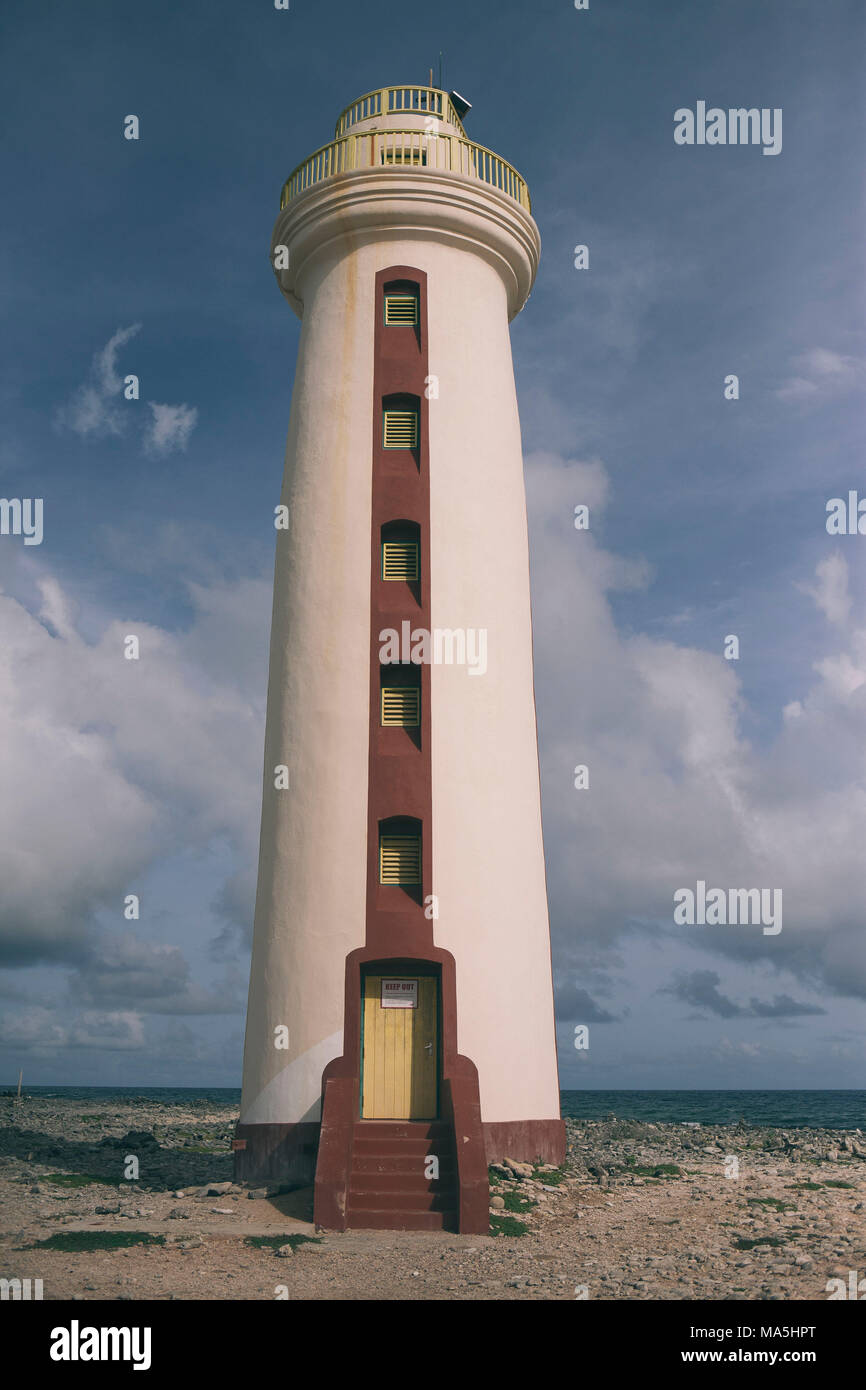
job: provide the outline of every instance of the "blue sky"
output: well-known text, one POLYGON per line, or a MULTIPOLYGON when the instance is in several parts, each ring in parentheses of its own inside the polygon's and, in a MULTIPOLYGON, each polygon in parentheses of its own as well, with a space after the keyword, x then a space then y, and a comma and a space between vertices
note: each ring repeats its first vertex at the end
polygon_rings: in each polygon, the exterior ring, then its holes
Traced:
POLYGON ((0 1080, 142 1084, 238 1084, 254 887, 274 528, 299 326, 274 286, 267 254, 281 183, 300 160, 331 137, 339 110, 362 92, 393 82, 423 82, 444 50, 444 82, 472 100, 467 133, 512 161, 528 180, 544 249, 536 286, 512 333, 526 457, 543 793, 563 1086, 862 1086, 864 1076, 866 761, 866 537, 826 534, 826 500, 866 486, 863 464, 863 13, 856 0, 593 1, 585 13, 566 3, 409 6, 329 4, 105 3, 6 3, 2 15, 6 214, 0 240, 5 307, 0 488, 4 497, 44 497, 44 543, 0 536, 1 753, 0 1080), (673 925, 672 892, 702 878, 717 886, 784 888, 784 931, 673 925), (697 104, 783 109, 783 152, 674 144, 674 110, 697 104), (123 662, 122 638, 139 633, 146 661, 123 662), (574 503, 591 504, 590 531, 574 532, 574 503), (125 894, 141 895, 142 919, 123 921, 125 894), (118 386, 134 371, 142 399, 126 403, 118 386), (589 1050, 571 1046, 575 1023, 590 1024, 589 1050), (574 791, 575 764, 590 766, 590 790, 574 791), (722 659, 726 634, 740 636, 740 660, 722 659), (140 140, 123 140, 123 118, 140 116, 140 140), (723 400, 726 374, 739 374, 740 400, 723 400), (590 246, 589 270, 573 269, 575 245, 590 246))

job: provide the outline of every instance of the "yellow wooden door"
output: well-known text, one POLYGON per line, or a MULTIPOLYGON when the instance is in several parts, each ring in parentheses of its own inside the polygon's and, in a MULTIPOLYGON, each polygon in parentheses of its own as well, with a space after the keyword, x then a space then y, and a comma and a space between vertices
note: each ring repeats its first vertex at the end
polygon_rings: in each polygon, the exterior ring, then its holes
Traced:
POLYGON ((363 1036, 362 1119, 431 1119, 437 1116, 437 982, 433 977, 380 976, 367 975, 364 984, 363 1036), (397 1001, 405 1005, 410 1000, 415 1007, 393 1007, 397 1001))

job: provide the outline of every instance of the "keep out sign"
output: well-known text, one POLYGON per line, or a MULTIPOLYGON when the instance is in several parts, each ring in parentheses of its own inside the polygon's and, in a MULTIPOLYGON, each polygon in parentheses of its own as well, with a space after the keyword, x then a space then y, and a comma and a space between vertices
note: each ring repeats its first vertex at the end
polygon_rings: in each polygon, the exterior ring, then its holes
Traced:
POLYGON ((381 979, 381 1008, 417 1008, 418 998, 418 981, 414 979, 381 979))

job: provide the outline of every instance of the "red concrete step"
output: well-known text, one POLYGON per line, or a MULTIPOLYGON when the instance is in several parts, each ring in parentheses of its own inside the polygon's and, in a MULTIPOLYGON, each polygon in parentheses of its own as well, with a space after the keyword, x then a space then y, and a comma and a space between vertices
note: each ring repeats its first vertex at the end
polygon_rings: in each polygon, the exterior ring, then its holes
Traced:
POLYGON ((348 1208, 351 1213, 369 1210, 386 1210, 395 1212, 416 1211, 439 1211, 456 1207, 455 1195, 452 1191, 444 1192, 434 1192, 379 1190, 350 1187, 348 1195, 348 1208))
POLYGON ((426 1194, 430 1192, 457 1191, 457 1183, 451 1175, 435 1180, 429 1180, 408 1174, 359 1172, 353 1171, 350 1176, 349 1191, 357 1190, 391 1192, 415 1192, 426 1194))
POLYGON ((452 1156, 452 1146, 433 1139, 419 1138, 396 1138, 360 1137, 356 1134, 353 1144, 353 1153, 359 1157, 392 1156, 414 1156, 420 1160, 434 1153, 441 1161, 452 1156))
MULTIPOLYGON (((352 1171, 367 1173, 399 1173, 408 1176, 419 1176, 423 1178, 428 1155, 420 1155, 400 1153, 387 1155, 367 1153, 361 1154, 354 1152, 352 1159, 352 1171)), ((439 1157, 439 1177, 453 1174, 455 1170, 453 1160, 439 1157)))
POLYGON ((442 1211, 408 1210, 395 1211, 375 1210, 355 1210, 350 1206, 348 1212, 348 1222, 352 1229, 393 1230, 446 1230, 455 1231, 457 1226, 457 1210, 442 1211))
POLYGON ((404 1121, 357 1120, 354 1129, 356 1137, 361 1135, 394 1138, 451 1136, 452 1128, 450 1124, 440 1121, 404 1121))

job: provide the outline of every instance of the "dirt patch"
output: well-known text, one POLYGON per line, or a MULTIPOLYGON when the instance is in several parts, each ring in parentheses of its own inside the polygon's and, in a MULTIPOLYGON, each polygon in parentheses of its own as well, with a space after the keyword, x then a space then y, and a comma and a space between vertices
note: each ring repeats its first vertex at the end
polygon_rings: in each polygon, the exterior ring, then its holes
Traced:
POLYGON ((97 1299, 536 1300, 612 1299, 616 1300, 754 1300, 825 1299, 827 1280, 866 1270, 866 1151, 857 1132, 568 1121, 569 1157, 562 1172, 533 1168, 531 1178, 496 1172, 490 1190, 504 1205, 491 1214, 491 1235, 470 1237, 438 1232, 317 1232, 312 1224, 312 1190, 258 1193, 233 1185, 230 1144, 236 1113, 210 1104, 94 1103, 39 1099, 0 1102, 0 1273, 7 1278, 42 1278, 45 1299, 97 1299), (131 1157, 137 1160, 138 1180, 124 1178, 131 1157))

